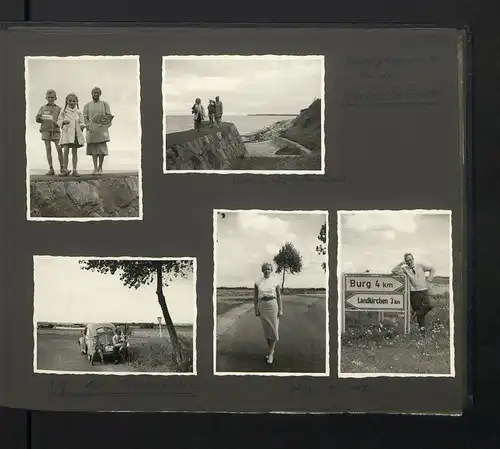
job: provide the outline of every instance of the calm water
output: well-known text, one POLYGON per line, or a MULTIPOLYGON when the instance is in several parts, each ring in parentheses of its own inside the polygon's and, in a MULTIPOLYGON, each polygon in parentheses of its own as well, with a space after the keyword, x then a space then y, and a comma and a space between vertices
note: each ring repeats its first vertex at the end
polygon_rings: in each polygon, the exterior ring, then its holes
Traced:
MULTIPOLYGON (((239 131, 240 135, 244 135, 253 132, 257 131, 275 122, 295 118, 292 116, 232 116, 228 115, 223 117, 223 121, 233 123, 239 131)), ((167 115, 166 120, 166 133, 171 133, 193 129, 193 120, 191 115, 177 116, 171 116, 167 115)))

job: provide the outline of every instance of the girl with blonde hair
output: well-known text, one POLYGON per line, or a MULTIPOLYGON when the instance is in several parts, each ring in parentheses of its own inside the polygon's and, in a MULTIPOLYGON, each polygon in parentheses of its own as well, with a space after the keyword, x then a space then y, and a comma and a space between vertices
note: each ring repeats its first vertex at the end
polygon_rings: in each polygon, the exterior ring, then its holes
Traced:
POLYGON ((65 105, 61 111, 57 122, 61 130, 60 144, 63 150, 63 167, 61 171, 61 176, 67 176, 71 173, 72 176, 79 176, 77 169, 78 155, 77 150, 85 145, 85 141, 83 131, 85 124, 83 115, 79 109, 78 102, 78 98, 75 93, 71 93, 66 96, 65 105), (69 157, 69 151, 71 147, 72 153, 72 172, 68 171, 69 157))

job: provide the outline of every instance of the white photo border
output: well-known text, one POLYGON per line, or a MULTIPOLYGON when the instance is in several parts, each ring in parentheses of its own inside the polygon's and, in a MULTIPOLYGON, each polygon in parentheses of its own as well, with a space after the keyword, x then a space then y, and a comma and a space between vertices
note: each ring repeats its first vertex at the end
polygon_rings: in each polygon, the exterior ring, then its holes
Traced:
POLYGON ((329 260, 329 214, 328 210, 272 210, 250 209, 213 209, 213 298, 212 297, 213 306, 213 375, 218 376, 238 376, 267 377, 330 377, 330 342, 331 338, 329 325, 330 327, 329 281, 330 277, 329 260), (281 214, 297 215, 299 214, 312 215, 322 215, 325 217, 326 229, 326 258, 325 262, 326 266, 325 279, 325 372, 321 373, 310 373, 302 372, 298 373, 288 372, 221 372, 217 371, 216 358, 217 360, 217 257, 217 218, 219 213, 237 213, 240 212, 244 213, 281 214))
POLYGON ((130 376, 159 376, 163 377, 180 376, 197 376, 197 274, 197 257, 144 257, 122 256, 107 257, 95 256, 64 256, 42 255, 33 255, 33 285, 34 289, 33 296, 33 339, 34 343, 33 358, 33 369, 35 374, 64 375, 79 375, 130 376), (129 372, 95 371, 70 371, 48 370, 41 370, 37 368, 37 338, 36 299, 35 262, 36 259, 62 259, 60 258, 79 260, 129 260, 133 261, 140 260, 164 260, 193 261, 193 298, 194 302, 193 321, 193 372, 129 372))
POLYGON ((366 210, 338 210, 337 215, 337 316, 337 374, 339 378, 370 378, 391 377, 410 378, 414 377, 423 378, 454 378, 456 375, 455 360, 455 324, 454 320, 455 316, 453 278, 453 243, 452 210, 439 209, 375 210, 366 210), (347 373, 341 372, 341 355, 342 345, 341 345, 343 310, 342 299, 342 271, 341 267, 342 249, 342 243, 341 218, 343 215, 362 214, 369 214, 375 214, 377 213, 384 214, 410 213, 416 215, 447 215, 449 218, 450 229, 449 240, 449 254, 450 270, 449 283, 450 287, 449 294, 450 348, 450 373, 446 374, 418 373, 347 373))
POLYGON ((117 221, 130 221, 143 220, 142 158, 142 124, 141 101, 140 55, 103 56, 81 55, 79 56, 24 56, 24 63, 25 85, 25 144, 26 166, 26 217, 28 221, 40 221, 59 222, 63 221, 74 222, 117 221), (30 119, 28 116, 28 100, 29 78, 28 61, 37 59, 54 60, 90 60, 127 59, 136 60, 137 64, 138 104, 138 135, 140 144, 139 147, 138 162, 139 212, 138 217, 37 217, 32 217, 31 213, 30 194, 31 190, 30 185, 30 170, 27 140, 30 119))
POLYGON ((162 61, 162 127, 163 149, 162 153, 163 169, 164 174, 178 175, 179 174, 194 174, 235 175, 245 175, 249 174, 256 175, 325 175, 326 166, 325 123, 325 55, 315 55, 311 54, 297 55, 285 55, 273 54, 251 55, 223 54, 213 55, 177 55, 163 56, 162 61), (166 122, 167 111, 164 110, 164 100, 165 96, 164 83, 166 75, 166 60, 172 60, 195 59, 222 59, 220 58, 241 59, 268 59, 272 60, 277 59, 317 59, 321 60, 321 121, 321 168, 318 170, 284 170, 280 171, 276 170, 167 170, 166 163, 166 135, 167 131, 166 122))

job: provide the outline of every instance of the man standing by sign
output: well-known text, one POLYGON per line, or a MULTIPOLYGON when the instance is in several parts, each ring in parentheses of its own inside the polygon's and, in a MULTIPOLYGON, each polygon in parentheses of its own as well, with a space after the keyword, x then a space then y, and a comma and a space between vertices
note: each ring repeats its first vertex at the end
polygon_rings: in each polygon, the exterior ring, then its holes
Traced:
POLYGON ((398 275, 404 274, 409 279, 410 287, 410 302, 418 323, 420 330, 425 332, 425 318, 427 314, 433 307, 431 304, 428 289, 428 283, 432 281, 435 275, 435 269, 429 265, 421 263, 416 263, 411 253, 404 254, 404 261, 397 265, 392 271, 393 274, 398 275), (426 273, 430 274, 426 277, 426 273))

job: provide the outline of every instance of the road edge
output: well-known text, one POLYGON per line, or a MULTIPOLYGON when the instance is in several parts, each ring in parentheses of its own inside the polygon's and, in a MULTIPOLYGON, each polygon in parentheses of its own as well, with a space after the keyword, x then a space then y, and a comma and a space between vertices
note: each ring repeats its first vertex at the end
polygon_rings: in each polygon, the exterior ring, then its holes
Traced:
POLYGON ((216 330, 216 337, 218 338, 228 331, 230 327, 231 327, 239 321, 240 317, 249 312, 254 306, 252 301, 252 303, 246 303, 228 310, 227 312, 217 317, 216 330))

